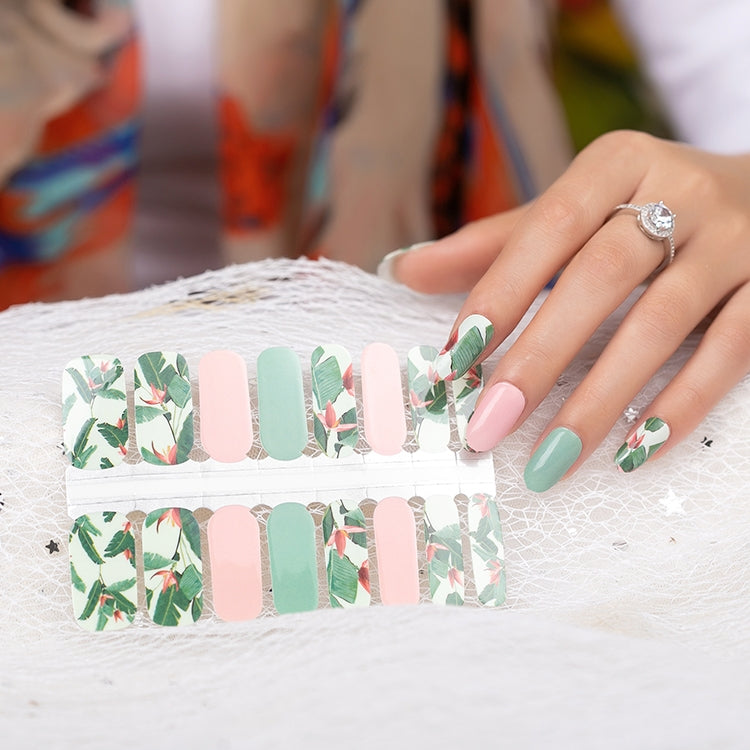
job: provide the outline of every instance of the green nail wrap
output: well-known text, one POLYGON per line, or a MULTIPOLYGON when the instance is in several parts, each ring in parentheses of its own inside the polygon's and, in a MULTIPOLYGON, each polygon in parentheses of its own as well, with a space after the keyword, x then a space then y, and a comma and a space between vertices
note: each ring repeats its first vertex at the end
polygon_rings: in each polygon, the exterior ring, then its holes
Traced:
POLYGON ((262 446, 271 457, 280 460, 291 460, 299 457, 306 447, 308 434, 301 371, 299 359, 292 350, 284 347, 275 347, 264 350, 259 356, 257 362, 259 430, 262 446))
POLYGON ((268 519, 267 530, 274 605, 279 614, 316 610, 318 604, 318 592, 315 529, 313 520, 306 508, 299 503, 287 502, 274 507, 268 519))
POLYGON ((533 454, 524 471, 524 477, 527 488, 536 492, 543 492, 555 485, 565 474, 575 462, 581 453, 582 447, 581 439, 572 431, 563 427, 559 427, 552 430, 533 454))
POLYGON ((670 435, 670 428, 664 421, 657 417, 652 417, 644 421, 622 445, 618 450, 614 459, 615 463, 620 471, 628 473, 639 467, 661 448, 670 435))

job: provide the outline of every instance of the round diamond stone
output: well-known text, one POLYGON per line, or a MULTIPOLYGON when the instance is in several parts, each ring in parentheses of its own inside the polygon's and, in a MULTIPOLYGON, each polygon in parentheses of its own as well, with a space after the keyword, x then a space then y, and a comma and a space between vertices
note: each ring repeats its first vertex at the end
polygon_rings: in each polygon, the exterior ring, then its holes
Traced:
POLYGON ((661 202, 645 204, 641 209, 640 218, 642 227, 647 233, 658 238, 667 238, 672 234, 675 224, 675 218, 671 211, 661 202))

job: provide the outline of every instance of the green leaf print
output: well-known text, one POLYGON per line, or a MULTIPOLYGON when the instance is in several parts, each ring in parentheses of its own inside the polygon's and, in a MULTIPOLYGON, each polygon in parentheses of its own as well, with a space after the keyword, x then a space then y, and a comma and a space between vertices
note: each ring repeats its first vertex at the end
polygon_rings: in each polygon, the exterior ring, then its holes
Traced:
POLYGON ((122 593, 118 591, 113 591, 108 586, 108 591, 112 594, 116 607, 125 614, 131 617, 135 615, 137 608, 134 602, 129 599, 122 593))
MULTIPOLYGON (((152 384, 160 390, 164 390, 170 381, 163 379, 162 372, 165 364, 165 360, 162 352, 150 352, 140 356, 137 361, 139 367, 147 383, 152 384)), ((174 368, 170 368, 173 374, 174 368)))
POLYGON ((177 373, 170 381, 167 387, 167 393, 174 403, 180 408, 184 408, 191 400, 191 388, 189 382, 187 382, 177 373))
POLYGON ((323 424, 319 415, 315 414, 313 420, 313 427, 314 437, 317 445, 323 449, 327 444, 328 437, 326 428, 323 424))
POLYGON ((644 422, 643 429, 648 432, 656 432, 662 428, 666 424, 663 420, 657 417, 650 417, 644 422))
POLYGON ((78 619, 83 621, 88 619, 93 613, 99 601, 103 586, 101 580, 97 579, 93 583, 89 591, 86 603, 78 619))
POLYGON ((136 583, 135 577, 114 582, 106 585, 106 592, 114 594, 123 592, 135 587, 136 583))
POLYGON ((92 451, 87 453, 86 447, 92 428, 96 423, 97 419, 93 417, 88 419, 82 424, 73 447, 73 452, 74 464, 79 468, 84 467, 92 451), (79 467, 76 462, 81 464, 79 467))
POLYGON ((82 401, 88 404, 92 403, 95 397, 86 379, 82 376, 80 372, 74 368, 66 368, 66 371, 70 376, 82 401))
POLYGON ((190 564, 185 569, 180 579, 179 583, 180 589, 185 597, 189 600, 193 599, 195 596, 201 592, 203 587, 202 576, 194 565, 190 564))
POLYGON ((106 511, 102 513, 102 517, 105 523, 111 523, 114 518, 116 514, 114 511, 106 511))
POLYGON ((451 606, 463 606, 464 602, 463 598, 456 592, 452 592, 446 596, 445 604, 451 606))
POLYGON ((203 600, 202 596, 198 596, 193 599, 191 606, 191 617, 195 623, 201 616, 203 604, 203 600))
POLYGON ((109 445, 116 448, 124 445, 128 438, 128 429, 126 423, 122 428, 106 423, 101 423, 97 425, 97 430, 109 445))
POLYGON ((67 397, 64 401, 62 409, 62 423, 66 425, 71 410, 75 404, 77 399, 75 394, 71 393, 67 397))
POLYGON ((462 373, 468 370, 481 353, 484 347, 484 341, 479 331, 476 327, 472 327, 457 343, 450 352, 453 372, 462 373))
POLYGON ((171 566, 172 560, 156 553, 145 551, 144 550, 143 555, 144 570, 160 570, 171 566))
POLYGON ((180 511, 180 517, 182 528, 182 532, 196 557, 201 560, 200 530, 196 520, 191 511, 181 508, 180 511))
POLYGON ((448 422, 447 403, 447 397, 445 381, 439 381, 428 391, 424 400, 427 404, 425 410, 431 415, 439 417, 439 421, 444 422, 448 422))
POLYGON ((107 388, 102 388, 95 394, 100 398, 112 400, 126 400, 126 395, 124 392, 117 389, 107 388))
POLYGON ((334 524, 332 509, 330 505, 326 507, 326 508, 322 522, 323 542, 327 545, 333 532, 334 524))
POLYGON ((181 618, 180 610, 177 607, 175 601, 178 596, 178 590, 175 585, 171 585, 164 591, 159 593, 156 605, 152 617, 154 622, 163 626, 178 626, 181 618))
POLYGON ((136 424, 143 424, 151 421, 164 415, 165 412, 160 408, 154 406, 138 404, 136 403, 135 408, 136 424))
POLYGON ((328 401, 334 402, 337 397, 344 389, 341 373, 338 362, 334 356, 330 356, 313 368, 312 375, 312 388, 318 404, 323 410, 328 401))
POLYGON ((80 592, 83 593, 87 590, 84 582, 80 577, 77 572, 73 563, 71 561, 70 565, 71 579, 73 587, 80 592))
POLYGON ((104 552, 104 558, 110 558, 122 553, 126 550, 130 550, 132 561, 134 559, 135 551, 135 542, 133 534, 119 529, 113 536, 110 542, 104 552))
POLYGON ((113 468, 115 464, 107 457, 105 456, 100 458, 100 469, 104 470, 105 469, 113 468))
POLYGON ((181 463, 187 460, 188 456, 194 445, 194 425, 193 414, 191 411, 187 416, 181 428, 177 437, 177 452, 176 459, 177 463, 181 463))
POLYGON ((358 569, 346 556, 340 557, 333 549, 330 554, 328 569, 328 577, 329 591, 331 595, 350 604, 355 602, 357 595, 357 591, 359 584, 358 569))
POLYGON ((89 533, 86 529, 79 527, 74 532, 76 535, 82 548, 91 561, 99 565, 103 564, 104 561, 97 551, 94 543, 89 533))

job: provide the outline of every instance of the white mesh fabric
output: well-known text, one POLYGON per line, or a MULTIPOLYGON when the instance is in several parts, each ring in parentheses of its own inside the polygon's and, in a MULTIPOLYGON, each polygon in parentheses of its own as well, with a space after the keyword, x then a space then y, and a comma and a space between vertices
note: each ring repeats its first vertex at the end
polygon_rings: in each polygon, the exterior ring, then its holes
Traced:
POLYGON ((0 733, 6 746, 104 747, 103 737, 140 741, 142 747, 244 747, 249 738, 270 747, 304 740, 308 746, 330 746, 338 731, 354 732, 365 747, 390 738, 398 731, 443 745, 474 738, 502 724, 505 740, 574 741, 581 747, 657 747, 744 747, 742 707, 750 696, 750 545, 750 379, 737 386, 684 443, 630 475, 617 474, 611 460, 637 413, 689 356, 695 341, 686 343, 641 395, 575 477, 542 496, 527 492, 520 477, 529 451, 540 431, 591 365, 616 323, 618 314, 597 333, 536 413, 495 451, 508 580, 508 603, 502 611, 448 611, 429 606, 269 617, 239 625, 219 622, 207 611, 197 626, 176 632, 149 624, 141 606, 136 624, 118 634, 90 634, 78 629, 71 612, 60 403, 61 371, 70 359, 91 351, 117 354, 128 371, 140 353, 157 349, 179 351, 187 358, 195 384, 199 357, 215 348, 231 348, 246 358, 252 384, 257 354, 266 346, 289 345, 307 362, 315 345, 333 340, 352 351, 356 369, 363 346, 378 339, 395 347, 404 368, 407 350, 416 343, 442 344, 458 308, 457 298, 425 298, 349 267, 324 261, 268 261, 225 269, 126 296, 14 308, 0 315, 0 493, 0 635, 0 733), (46 549, 50 539, 60 545, 57 554, 46 549))

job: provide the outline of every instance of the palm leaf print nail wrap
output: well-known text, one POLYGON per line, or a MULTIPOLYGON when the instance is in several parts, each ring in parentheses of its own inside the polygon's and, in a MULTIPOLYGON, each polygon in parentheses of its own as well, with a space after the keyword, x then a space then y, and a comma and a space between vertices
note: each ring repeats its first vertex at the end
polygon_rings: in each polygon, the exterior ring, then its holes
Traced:
POLYGON ((435 361, 435 368, 442 379, 451 380, 464 375, 480 356, 491 340, 494 332, 494 328, 490 320, 479 314, 472 314, 463 320, 439 354, 435 361))
POLYGON ((659 450, 669 437, 671 428, 665 422, 656 416, 648 419, 635 430, 629 438, 618 450, 615 456, 615 463, 621 471, 627 473, 632 471, 640 466, 659 450))
POLYGON ((451 384, 453 393, 458 437, 461 444, 466 446, 466 431, 469 420, 474 412, 477 400, 481 391, 482 381, 482 364, 475 364, 462 376, 453 380, 451 384))
POLYGON ((369 565, 364 515, 356 503, 340 500, 329 505, 326 509, 322 522, 325 557, 330 602, 333 607, 344 608, 370 605, 370 595, 369 565))
POLYGON ((202 565, 199 527, 192 513, 184 508, 170 507, 152 511, 145 519, 143 530, 143 554, 146 601, 150 616, 155 623, 165 626, 182 626, 197 621, 201 614, 203 603, 202 594, 203 588, 202 565))
POLYGON ((358 439, 357 416, 351 357, 346 349, 337 345, 326 345, 316 347, 311 356, 313 405, 314 412, 313 427, 315 439, 319 447, 331 458, 339 458, 353 453, 358 439))
POLYGON ((147 462, 158 465, 182 463, 188 459, 188 455, 193 446, 194 435, 192 395, 188 368, 183 355, 167 352, 151 352, 139 356, 134 372, 136 432, 136 441, 141 454, 147 462))
POLYGON ((457 508, 453 498, 448 496, 431 496, 425 500, 424 511, 424 526, 430 595, 433 603, 461 606, 464 602, 464 570, 460 526, 457 508))
POLYGON ((127 407, 123 369, 119 360, 111 355, 86 355, 69 362, 64 371, 62 388, 63 408, 63 442, 66 454, 75 468, 90 470, 106 469, 120 464, 127 451, 128 439, 127 407))
POLYGON ((498 503, 487 494, 479 493, 470 497, 468 509, 469 534, 471 542, 471 552, 475 583, 479 601, 486 606, 500 606, 505 602, 506 584, 504 553, 498 503))
POLYGON ((419 346, 411 349, 408 354, 407 361, 409 388, 409 399, 414 430, 419 447, 429 452, 436 452, 447 449, 450 439, 450 427, 447 406, 446 383, 439 378, 433 366, 437 351, 433 346, 419 346))
POLYGON ((124 515, 114 512, 99 512, 81 516, 75 520, 69 536, 69 554, 74 614, 79 625, 86 630, 94 631, 115 630, 125 628, 133 621, 137 608, 137 586, 135 560, 135 542, 130 523, 124 515))

